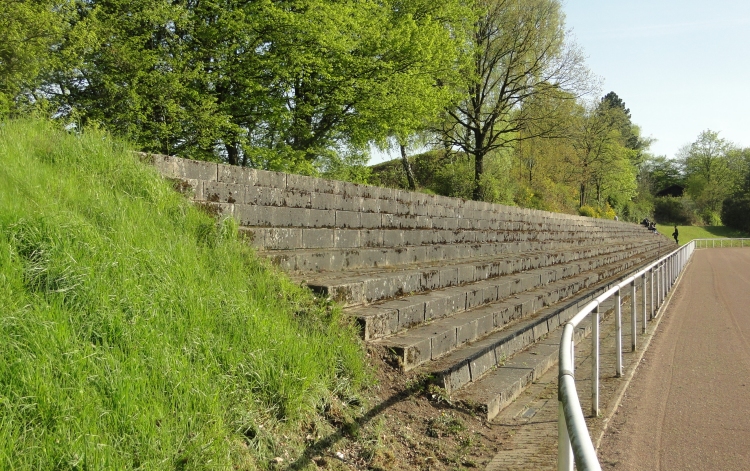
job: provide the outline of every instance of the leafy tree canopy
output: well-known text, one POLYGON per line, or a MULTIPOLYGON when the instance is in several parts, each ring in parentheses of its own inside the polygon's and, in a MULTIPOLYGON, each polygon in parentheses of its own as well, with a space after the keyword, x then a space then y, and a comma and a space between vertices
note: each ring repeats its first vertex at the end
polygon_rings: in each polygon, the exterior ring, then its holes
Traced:
POLYGON ((362 2, 351 0, 240 1, 94 0, 79 4, 74 26, 63 47, 78 60, 73 67, 58 72, 48 88, 62 112, 83 122, 98 122, 118 133, 130 136, 146 150, 208 158, 222 157, 231 163, 314 174, 319 160, 338 148, 361 148, 392 133, 406 134, 439 111, 452 97, 453 90, 440 84, 454 82, 459 53, 463 46, 461 21, 471 12, 459 0, 362 2))

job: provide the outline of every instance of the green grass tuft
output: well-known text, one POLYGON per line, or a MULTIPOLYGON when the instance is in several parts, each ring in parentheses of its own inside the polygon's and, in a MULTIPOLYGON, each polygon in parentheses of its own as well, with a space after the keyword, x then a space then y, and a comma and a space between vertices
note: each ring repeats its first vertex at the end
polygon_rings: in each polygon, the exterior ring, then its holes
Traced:
POLYGON ((339 309, 315 300, 307 290, 294 284, 262 260, 237 238, 237 227, 231 220, 218 223, 182 199, 153 169, 135 160, 126 145, 94 131, 73 135, 44 121, 0 121, 0 406, 0 469, 256 469, 283 451, 295 453, 294 433, 316 420, 320 411, 335 395, 352 395, 369 379, 355 328, 343 319, 339 309), (290 442, 277 438, 289 433, 290 442))

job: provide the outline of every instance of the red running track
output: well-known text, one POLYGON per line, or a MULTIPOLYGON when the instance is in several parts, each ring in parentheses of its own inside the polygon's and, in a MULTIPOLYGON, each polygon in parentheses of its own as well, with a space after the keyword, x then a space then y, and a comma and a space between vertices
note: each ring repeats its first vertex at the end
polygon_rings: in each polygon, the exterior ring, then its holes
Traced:
POLYGON ((598 452, 603 470, 750 470, 750 248, 696 250, 667 308, 652 343, 627 390, 626 396, 612 420, 598 452))

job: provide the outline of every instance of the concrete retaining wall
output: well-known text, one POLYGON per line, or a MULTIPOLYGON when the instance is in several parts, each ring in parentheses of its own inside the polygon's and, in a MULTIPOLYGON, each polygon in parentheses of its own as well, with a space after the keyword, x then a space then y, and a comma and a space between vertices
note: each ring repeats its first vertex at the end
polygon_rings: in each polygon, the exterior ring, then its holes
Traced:
POLYGON ((235 217, 242 226, 256 228, 256 244, 259 248, 282 249, 286 248, 375 246, 379 242, 367 243, 367 238, 382 237, 383 229, 417 230, 419 240, 451 240, 450 233, 466 234, 478 242, 493 241, 476 235, 492 231, 520 232, 535 231, 544 235, 554 232, 595 232, 630 233, 634 225, 625 223, 420 193, 233 166, 160 155, 145 155, 147 159, 166 177, 174 180, 177 188, 190 195, 194 200, 211 206, 219 213, 235 217), (441 238, 438 231, 446 231, 441 238), (330 239, 330 244, 321 242, 330 239))

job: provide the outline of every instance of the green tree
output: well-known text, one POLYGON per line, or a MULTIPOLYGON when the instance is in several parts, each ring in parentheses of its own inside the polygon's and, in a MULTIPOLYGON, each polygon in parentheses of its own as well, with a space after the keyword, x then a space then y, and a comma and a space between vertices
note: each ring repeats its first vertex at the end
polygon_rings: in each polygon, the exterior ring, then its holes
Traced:
POLYGON ((683 179, 680 167, 680 163, 674 159, 670 159, 665 156, 648 156, 645 161, 643 167, 642 178, 645 182, 649 191, 653 194, 674 185, 683 184, 683 179))
POLYGON ((632 163, 630 152, 624 146, 619 124, 622 111, 618 108, 609 106, 606 101, 580 107, 579 114, 575 120, 576 125, 573 132, 573 145, 575 152, 569 162, 576 170, 579 189, 579 206, 584 206, 593 199, 600 207, 610 194, 617 194, 618 200, 628 200, 635 195, 636 183, 636 171, 632 163), (593 188, 594 194, 590 194, 593 188))
POLYGON ((55 58, 50 49, 61 41, 66 25, 68 6, 67 2, 54 2, 50 0, 0 0, 0 66, 0 117, 14 110, 22 110, 26 105, 38 103, 44 97, 37 93, 43 77, 55 65, 55 58))
POLYGON ((619 128, 623 145, 629 149, 639 151, 646 149, 650 145, 651 141, 640 136, 639 129, 632 122, 630 110, 626 106, 624 101, 612 90, 602 98, 601 103, 611 109, 621 111, 614 115, 616 120, 613 124, 619 128))
POLYGON ((740 184, 733 194, 726 198, 722 203, 721 216, 722 223, 728 226, 750 233, 750 148, 731 150, 728 155, 732 164, 740 176, 740 184))
POLYGON ((720 211, 723 200, 728 196, 732 194, 741 186, 743 177, 739 163, 733 157, 735 149, 734 145, 719 136, 718 132, 707 130, 700 133, 697 139, 691 144, 681 149, 679 157, 688 192, 698 205, 706 221, 712 214, 716 215, 720 211))
POLYGON ((206 158, 222 158, 230 163, 313 174, 330 162, 331 154, 340 151, 357 153, 369 143, 393 134, 405 136, 432 118, 452 99, 452 88, 440 84, 451 82, 463 44, 461 23, 469 10, 460 0, 363 2, 352 0, 217 0, 209 2, 190 0, 93 0, 79 3, 75 25, 62 49, 78 59, 75 64, 52 79, 48 90, 55 95, 60 110, 84 122, 93 121, 134 139, 143 149, 206 158))
POLYGON ((210 157, 216 142, 222 137, 221 130, 228 125, 227 117, 221 114, 213 97, 199 92, 207 86, 208 77, 203 67, 195 60, 197 53, 189 42, 183 40, 193 30, 191 17, 184 4, 155 0, 113 0, 105 2, 94 1, 79 3, 73 28, 69 31, 61 53, 77 60, 73 67, 61 70, 51 78, 48 90, 53 93, 60 110, 83 125, 93 122, 104 126, 114 133, 130 137, 144 150, 202 158, 210 157))
POLYGON ((276 11, 286 27, 277 29, 278 34, 268 41, 268 53, 280 67, 270 88, 282 106, 278 113, 280 126, 268 126, 263 147, 301 155, 304 161, 313 162, 322 151, 341 142, 360 148, 372 141, 381 142, 393 134, 402 142, 436 115, 451 99, 452 89, 439 84, 454 80, 456 61, 463 43, 459 25, 468 11, 456 0, 367 2, 308 0, 309 8, 298 11, 276 11))
POLYGON ((461 100, 457 106, 448 109, 440 131, 446 147, 459 149, 473 157, 475 186, 473 197, 478 200, 481 195, 481 178, 484 171, 485 157, 494 151, 525 138, 551 133, 557 121, 546 122, 548 116, 530 112, 535 108, 523 106, 534 97, 558 95, 560 90, 569 91, 573 97, 582 95, 590 81, 580 51, 565 39, 564 16, 557 0, 478 0, 477 5, 479 13, 471 38, 474 54, 464 74, 466 78, 461 100))

